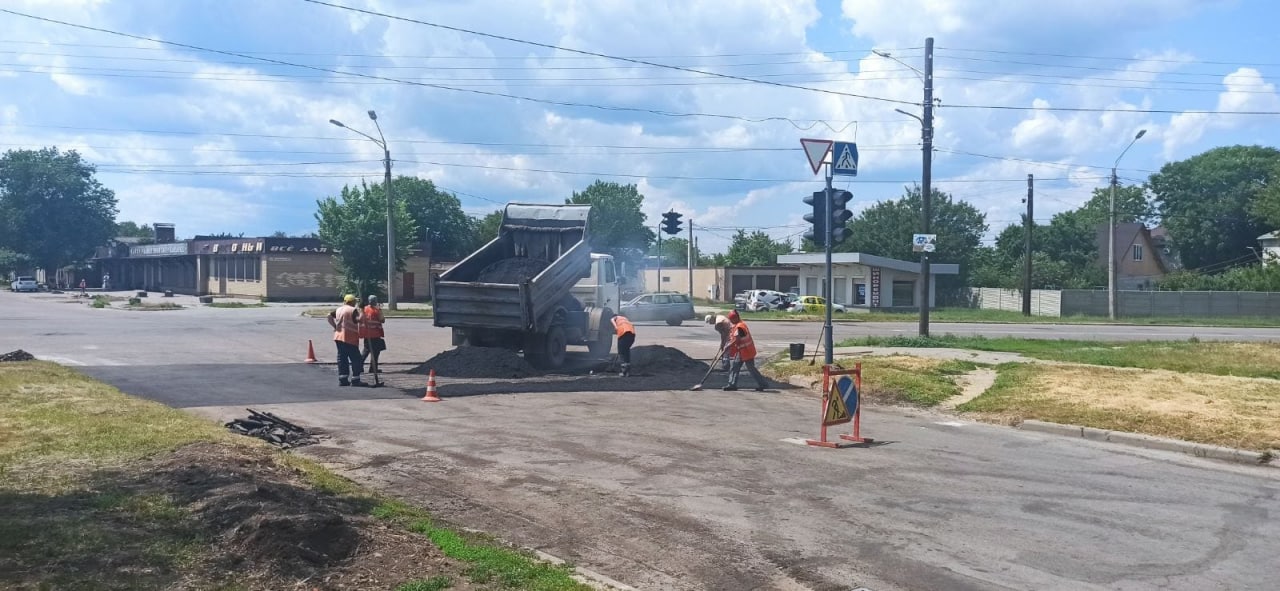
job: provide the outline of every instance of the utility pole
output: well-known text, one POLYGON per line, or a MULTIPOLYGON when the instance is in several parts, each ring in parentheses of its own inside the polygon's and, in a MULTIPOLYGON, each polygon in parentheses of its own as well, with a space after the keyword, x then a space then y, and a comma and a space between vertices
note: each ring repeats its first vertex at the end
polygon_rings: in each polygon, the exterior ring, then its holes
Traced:
MULTIPOLYGON (((933 84, 934 38, 926 38, 925 49, 924 94, 922 136, 922 233, 930 234, 931 204, 931 170, 933 135, 933 84)), ((922 250, 920 267, 921 281, 921 295, 919 325, 919 335, 923 337, 929 336, 929 317, 931 285, 929 253, 922 250)))
POLYGON ((1118 183, 1117 169, 1120 161, 1130 148, 1145 135, 1147 129, 1140 129, 1114 162, 1111 171, 1110 187, 1108 237, 1108 318, 1114 320, 1118 317, 1117 302, 1117 277, 1115 243, 1116 227, 1116 209, 1115 202, 1118 183))
POLYGON ((834 302, 832 298, 833 292, 832 253, 833 240, 831 234, 831 229, 833 225, 832 206, 833 186, 832 188, 834 159, 834 154, 831 162, 827 164, 825 179, 825 186, 824 213, 825 217, 824 226, 826 230, 823 237, 825 256, 825 283, 824 296, 826 304, 823 329, 824 341, 823 346, 825 350, 824 357, 824 363, 829 365, 834 363, 833 355, 832 310, 834 302))
POLYGON ((694 290, 693 288, 694 276, 694 256, 695 252, 693 247, 694 239, 694 223, 691 218, 689 221, 687 250, 688 274, 688 295, 692 303, 694 290))
POLYGON ((1027 174, 1026 216, 1025 227, 1025 271, 1022 298, 1022 312, 1024 316, 1032 316, 1032 287, 1033 265, 1032 260, 1034 219, 1033 214, 1034 180, 1033 174, 1027 174))
MULTIPOLYGON (((397 310, 397 302, 394 283, 395 277, 396 242, 394 218, 394 206, 392 182, 391 159, 389 149, 384 146, 385 179, 384 180, 385 194, 387 205, 387 284, 388 288, 387 299, 388 310, 397 310)), ((430 242, 429 234, 426 241, 430 242)))
POLYGON ((662 264, 663 260, 662 251, 662 238, 661 238, 663 231, 660 223, 657 234, 657 284, 656 288, 649 290, 655 292, 662 292, 662 264))

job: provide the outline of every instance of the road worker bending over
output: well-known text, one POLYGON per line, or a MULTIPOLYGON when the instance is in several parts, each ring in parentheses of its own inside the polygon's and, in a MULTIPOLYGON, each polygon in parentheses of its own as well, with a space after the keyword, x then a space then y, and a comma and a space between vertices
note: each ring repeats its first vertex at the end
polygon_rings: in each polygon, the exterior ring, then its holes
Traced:
POLYGON ((755 391, 764 391, 769 384, 756 367, 755 360, 757 353, 749 329, 736 310, 732 310, 727 316, 732 325, 726 354, 730 356, 732 361, 727 384, 722 390, 729 391, 734 391, 738 389, 737 384, 738 378, 743 365, 747 367, 756 383, 755 391))
POLYGON ((621 370, 620 374, 623 378, 629 376, 631 361, 631 349, 636 338, 634 326, 625 316, 616 315, 612 317, 612 322, 616 332, 619 357, 621 361, 621 370))
POLYGON ((725 349, 729 340, 732 324, 726 315, 713 314, 705 316, 705 321, 708 325, 712 325, 718 333, 720 337, 719 347, 720 355, 720 371, 728 372, 730 368, 730 361, 728 353, 725 349))

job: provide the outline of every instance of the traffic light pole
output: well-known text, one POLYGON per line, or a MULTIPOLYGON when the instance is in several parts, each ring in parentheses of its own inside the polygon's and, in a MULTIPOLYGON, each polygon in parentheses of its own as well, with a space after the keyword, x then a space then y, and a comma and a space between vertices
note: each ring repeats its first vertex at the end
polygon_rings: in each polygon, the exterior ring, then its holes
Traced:
POLYGON ((827 231, 823 237, 825 256, 825 273, 826 277, 825 302, 825 314, 823 330, 824 340, 823 346, 825 350, 824 363, 833 364, 832 310, 834 302, 833 298, 832 245, 831 229, 833 225, 832 206, 832 197, 833 163, 827 163, 825 179, 825 227, 827 231))

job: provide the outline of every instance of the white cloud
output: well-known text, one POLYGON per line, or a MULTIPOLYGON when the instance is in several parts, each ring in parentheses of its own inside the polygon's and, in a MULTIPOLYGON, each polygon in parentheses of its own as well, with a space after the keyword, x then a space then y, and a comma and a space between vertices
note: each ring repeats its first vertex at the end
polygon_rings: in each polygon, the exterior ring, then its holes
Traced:
MULTIPOLYGON (((1241 67, 1223 78, 1224 91, 1219 94, 1216 110, 1232 112, 1257 111, 1280 111, 1280 97, 1274 84, 1266 81, 1256 68, 1241 67)), ((1218 115, 1195 112, 1173 115, 1164 137, 1164 155, 1171 160, 1183 148, 1198 142, 1208 131, 1237 129, 1258 121, 1257 117, 1245 115, 1218 115)))

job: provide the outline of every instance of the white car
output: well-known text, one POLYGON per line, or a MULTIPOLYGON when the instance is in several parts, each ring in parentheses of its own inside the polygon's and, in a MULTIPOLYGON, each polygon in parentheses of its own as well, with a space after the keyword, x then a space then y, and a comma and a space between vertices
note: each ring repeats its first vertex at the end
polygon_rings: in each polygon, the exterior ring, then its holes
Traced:
POLYGON ((784 294, 780 292, 769 290, 754 290, 750 293, 746 303, 746 310, 754 312, 762 311, 779 310, 783 309, 784 305, 784 294))
POLYGON ((33 277, 25 276, 21 276, 11 283, 11 291, 18 292, 37 292, 39 289, 37 283, 33 277))

